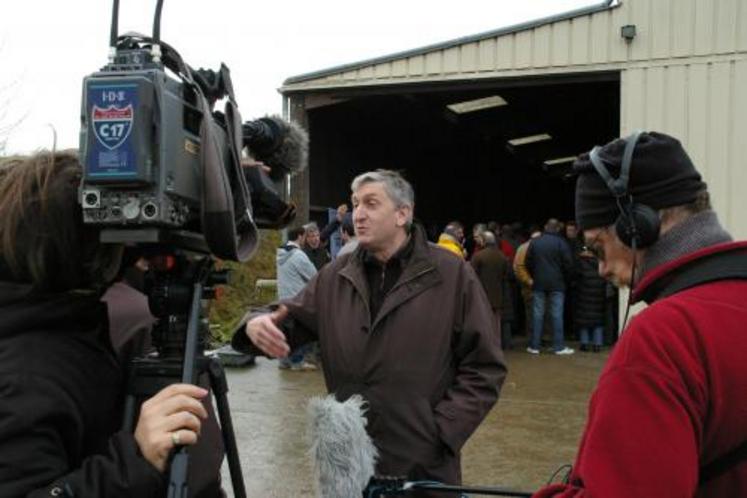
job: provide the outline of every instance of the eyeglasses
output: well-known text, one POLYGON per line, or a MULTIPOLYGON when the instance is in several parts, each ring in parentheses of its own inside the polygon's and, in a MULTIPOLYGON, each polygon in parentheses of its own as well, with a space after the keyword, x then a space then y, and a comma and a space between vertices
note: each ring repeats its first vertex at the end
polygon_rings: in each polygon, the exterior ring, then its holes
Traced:
POLYGON ((599 240, 602 234, 607 231, 608 227, 603 228, 605 229, 600 230, 594 238, 587 244, 583 245, 583 250, 591 252, 598 260, 604 261, 605 255, 604 248, 599 245, 599 240))

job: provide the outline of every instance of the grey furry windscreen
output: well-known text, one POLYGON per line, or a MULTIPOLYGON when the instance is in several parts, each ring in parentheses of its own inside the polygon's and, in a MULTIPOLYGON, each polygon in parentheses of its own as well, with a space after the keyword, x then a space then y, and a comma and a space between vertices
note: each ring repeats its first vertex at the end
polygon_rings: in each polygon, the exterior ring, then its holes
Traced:
POLYGON ((354 395, 342 403, 338 402, 332 394, 325 397, 314 397, 308 402, 307 413, 308 418, 307 433, 310 449, 316 494, 317 498, 347 498, 360 496, 373 475, 378 452, 366 431, 365 406, 366 402, 362 396, 354 395))

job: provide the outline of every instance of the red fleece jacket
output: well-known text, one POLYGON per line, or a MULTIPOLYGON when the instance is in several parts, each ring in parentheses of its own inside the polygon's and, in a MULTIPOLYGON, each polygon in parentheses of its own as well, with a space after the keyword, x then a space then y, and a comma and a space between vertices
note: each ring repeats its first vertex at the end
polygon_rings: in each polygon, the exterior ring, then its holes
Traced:
MULTIPOLYGON (((747 496, 747 461, 743 461, 725 473, 700 486, 699 469, 747 441, 747 280, 724 280, 691 288, 655 302, 633 319, 610 356, 591 399, 586 427, 569 484, 548 486, 533 495, 540 498, 597 497, 609 498, 624 497, 730 497, 747 496)), ((714 252, 744 251, 746 243, 725 244, 692 254, 654 270, 637 286, 636 293, 679 268, 683 263, 714 252)))

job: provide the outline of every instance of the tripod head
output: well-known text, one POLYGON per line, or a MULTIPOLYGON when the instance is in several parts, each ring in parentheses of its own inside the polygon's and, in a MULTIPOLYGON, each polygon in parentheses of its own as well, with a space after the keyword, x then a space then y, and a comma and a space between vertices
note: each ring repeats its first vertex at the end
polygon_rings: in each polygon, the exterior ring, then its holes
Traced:
MULTIPOLYGON (((168 359, 175 358, 180 359, 185 356, 185 343, 195 283, 202 286, 202 299, 214 299, 218 291, 217 286, 227 284, 229 280, 229 270, 215 270, 214 261, 210 256, 195 256, 171 247, 161 246, 148 249, 149 270, 146 276, 145 290, 147 295, 151 312, 157 320, 152 332, 153 342, 158 352, 159 358, 168 359)), ((200 314, 197 321, 197 336, 196 353, 203 354, 208 330, 208 322, 200 314)))

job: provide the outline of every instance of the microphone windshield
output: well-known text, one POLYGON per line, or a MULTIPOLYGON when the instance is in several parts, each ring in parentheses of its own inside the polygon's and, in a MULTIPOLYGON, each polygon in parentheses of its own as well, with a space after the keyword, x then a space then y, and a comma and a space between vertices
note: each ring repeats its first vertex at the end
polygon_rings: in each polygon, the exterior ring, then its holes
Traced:
POLYGON ((244 123, 243 128, 243 137, 244 145, 248 147, 250 155, 271 168, 269 175, 275 181, 282 179, 285 175, 299 172, 306 168, 308 161, 309 138, 307 132, 296 123, 288 122, 277 116, 268 116, 257 120, 244 123))
POLYGON ((355 394, 342 403, 337 401, 333 395, 311 398, 307 408, 308 423, 307 430, 317 498, 347 498, 361 496, 369 481, 374 476, 376 459, 378 452, 366 431, 365 402, 364 397, 355 394))

